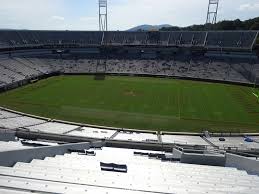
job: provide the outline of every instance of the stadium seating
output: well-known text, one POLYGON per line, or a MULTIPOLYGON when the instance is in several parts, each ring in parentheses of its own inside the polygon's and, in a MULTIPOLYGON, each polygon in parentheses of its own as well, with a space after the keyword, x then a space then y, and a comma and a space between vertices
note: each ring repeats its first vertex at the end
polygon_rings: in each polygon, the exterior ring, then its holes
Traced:
POLYGON ((29 68, 34 70, 40 74, 47 74, 52 72, 55 71, 54 68, 44 63, 40 60, 36 58, 29 58, 31 59, 23 58, 15 58, 15 60, 25 65, 29 68))
POLYGON ((25 30, 23 31, 17 31, 17 32, 22 40, 23 44, 28 45, 32 45, 39 44, 39 37, 37 37, 37 33, 35 33, 32 31, 25 30))
MULTIPOLYGON (((172 60, 155 60, 156 53, 152 53, 147 52, 142 54, 153 60, 133 60, 125 59, 121 60, 112 58, 108 60, 97 60, 96 58, 71 60, 63 59, 28 57, 1 57, 0 62, 0 88, 11 88, 28 83, 35 78, 55 73, 70 73, 74 74, 81 73, 94 73, 99 72, 117 74, 152 75, 161 76, 171 76, 236 82, 245 83, 253 83, 258 75, 258 65, 251 65, 255 63, 238 61, 216 60, 203 57, 195 57, 177 56, 172 60)), ((108 45, 151 46, 156 45, 167 46, 200 47, 208 49, 212 49, 211 52, 216 52, 215 49, 244 49, 248 52, 252 47, 258 32, 254 31, 227 31, 191 32, 185 31, 163 32, 154 31, 146 32, 111 31, 105 32, 87 31, 41 31, 19 30, 0 30, 0 49, 14 49, 18 47, 26 47, 33 48, 34 46, 41 47, 46 46, 52 48, 56 46, 67 48, 74 47, 94 47, 102 45, 108 45)))
POLYGON ((5 83, 2 81, 0 81, 0 88, 5 86, 5 83))
POLYGON ((206 32, 174 32, 170 33, 169 45, 173 45, 194 46, 204 46, 206 36, 206 32))
POLYGON ((12 30, 8 31, 10 30, 1 30, 0 33, 0 38, 1 36, 0 41, 2 46, 5 47, 10 47, 23 46, 22 40, 18 33, 17 32, 19 31, 12 30))
MULTIPOLYGON (((160 160, 134 155, 133 152, 137 150, 104 147, 102 150, 87 150, 96 152, 96 156, 81 155, 77 153, 73 153, 61 155, 57 155, 54 157, 46 157, 44 160, 34 159, 29 163, 18 162, 12 167, 0 167, 1 174, 0 181, 0 186, 11 188, 18 190, 26 190, 51 193, 72 193, 76 192, 81 193, 173 193, 259 193, 259 180, 258 176, 248 175, 247 172, 231 168, 196 165, 173 162, 161 162, 160 160), (125 164, 121 167, 127 167, 126 173, 117 172, 101 171, 100 162, 102 165, 109 164, 125 164)), ((155 154, 164 154, 161 152, 151 152, 155 154)))
POLYGON ((7 67, 3 66, 0 63, 0 80, 5 83, 7 84, 12 83, 17 81, 21 81, 21 80, 25 79, 25 76, 22 75, 15 72, 11 70, 7 67))
POLYGON ((158 44, 164 45, 168 45, 169 43, 170 36, 171 32, 160 32, 159 34, 160 38, 159 36, 160 43, 158 44))
POLYGON ((251 49, 254 43, 255 38, 257 35, 257 31, 225 31, 215 32, 211 31, 207 32, 190 32, 186 31, 164 32, 128 32, 112 31, 108 32, 90 31, 40 31, 18 30, 0 30, 0 48, 2 48, 44 46, 51 46, 55 45, 62 46, 79 46, 100 45, 104 44, 109 45, 146 45, 183 46, 196 46, 209 48, 244 49, 251 49))
POLYGON ((216 60, 200 57, 194 57, 190 59, 178 58, 174 60, 128 60, 111 59, 100 61, 96 59, 62 60, 58 59, 30 58, 12 58, 0 59, 0 87, 20 81, 33 78, 42 75, 47 75, 56 72, 77 74, 84 73, 91 73, 102 72, 114 74, 148 75, 171 76, 212 80, 227 81, 241 83, 254 83, 255 77, 257 77, 259 73, 259 69, 258 64, 252 64, 241 61, 232 61, 220 59, 221 60, 216 60), (97 64, 105 63, 101 65, 97 64))
MULTIPOLYGON (((255 194, 259 192, 259 177, 252 171, 245 171, 246 169, 231 165, 224 166, 196 165, 192 163, 197 156, 201 157, 205 156, 213 158, 219 154, 219 150, 213 149, 214 145, 224 150, 232 147, 236 150, 258 150, 259 143, 253 142, 246 142, 242 136, 221 136, 225 141, 220 141, 218 137, 212 135, 204 137, 198 136, 170 134, 134 131, 82 126, 82 124, 73 124, 41 118, 35 118, 19 113, 0 108, 0 132, 6 132, 2 129, 11 129, 17 136, 14 140, 0 140, 1 165, 0 170, 0 193, 116 193, 230 193, 251 193, 255 194), (91 143, 82 143, 88 146, 81 147, 81 143, 71 144, 65 144, 49 140, 44 143, 42 139, 32 140, 17 139, 22 137, 16 134, 31 134, 33 138, 43 134, 37 132, 50 133, 43 135, 55 137, 59 134, 66 138, 71 138, 73 142, 77 138, 82 138, 80 142, 86 137, 90 138, 91 143), (184 163, 176 152, 171 153, 173 147, 183 151, 184 156, 192 156, 192 162, 184 163), (156 145, 170 146, 170 152, 163 151, 144 150, 156 145), (148 146, 139 150, 134 146, 141 144, 148 146), (120 142, 126 143, 124 148, 120 147, 120 142), (4 163, 5 159, 9 161, 11 157, 12 163, 4 163), (126 149, 131 143, 134 148, 126 149), (94 140, 107 139, 95 142, 94 140), (105 141, 107 147, 103 147, 105 141)), ((191 61, 189 69, 195 66, 199 66, 197 61, 191 61)), ((245 159, 248 160, 258 161, 257 157, 245 159)), ((252 140, 258 140, 258 136, 253 136, 252 140)), ((163 61, 163 65, 170 62, 163 61)), ((224 159, 225 155, 221 154, 224 159)))
POLYGON ((16 73, 21 75, 25 77, 26 78, 30 77, 34 77, 38 76, 40 72, 37 71, 29 67, 28 67, 24 64, 17 61, 13 59, 8 59, 6 60, 1 60, 1 65, 16 73))
POLYGON ((255 31, 246 32, 240 31, 230 31, 232 32, 224 31, 221 32, 209 32, 207 36, 206 45, 207 48, 251 48, 254 42, 257 32, 255 31))

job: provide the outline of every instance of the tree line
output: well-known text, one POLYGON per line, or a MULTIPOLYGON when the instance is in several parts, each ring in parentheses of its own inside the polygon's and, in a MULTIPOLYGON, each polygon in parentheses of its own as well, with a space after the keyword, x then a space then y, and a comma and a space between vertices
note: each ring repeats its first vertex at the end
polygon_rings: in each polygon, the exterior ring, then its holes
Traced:
POLYGON ((162 31, 204 31, 211 30, 215 31, 220 30, 259 30, 259 17, 255 17, 257 18, 249 19, 244 21, 238 20, 240 19, 232 20, 224 20, 214 24, 195 25, 184 27, 179 27, 175 26, 169 27, 164 27, 159 30, 162 31))

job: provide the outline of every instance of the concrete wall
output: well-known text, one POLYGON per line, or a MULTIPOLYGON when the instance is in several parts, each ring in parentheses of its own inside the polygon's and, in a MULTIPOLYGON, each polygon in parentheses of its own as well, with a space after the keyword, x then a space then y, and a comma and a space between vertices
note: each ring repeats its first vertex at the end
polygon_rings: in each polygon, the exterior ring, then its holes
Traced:
POLYGON ((7 141, 5 142, 10 141, 15 141, 15 131, 8 130, 0 129, 0 141, 7 141))
POLYGON ((245 170, 249 173, 251 174, 255 174, 259 175, 259 160, 251 159, 246 157, 233 154, 227 153, 226 154, 226 167, 233 167, 237 168, 241 170, 245 170))
POLYGON ((22 150, 17 150, 4 152, 0 152, 0 166, 5 166, 9 167, 13 166, 16 162, 25 162, 27 163, 34 159, 43 159, 46 157, 53 157, 56 155, 62 155, 67 152, 68 152, 68 149, 89 149, 91 145, 96 146, 101 146, 102 142, 89 143, 87 142, 88 143, 83 143, 67 144, 56 146, 50 146, 33 148, 22 150))
POLYGON ((181 158, 183 153, 184 152, 182 152, 177 149, 173 148, 173 158, 181 158))
POLYGON ((180 158, 180 162, 183 163, 195 164, 204 165, 221 166, 225 166, 225 157, 224 155, 206 154, 187 153, 185 153, 174 148, 173 151, 173 157, 176 158, 180 158))
POLYGON ((181 160, 181 163, 198 164, 203 165, 220 166, 225 166, 225 160, 226 160, 224 155, 201 154, 187 153, 183 153, 180 162, 181 160))

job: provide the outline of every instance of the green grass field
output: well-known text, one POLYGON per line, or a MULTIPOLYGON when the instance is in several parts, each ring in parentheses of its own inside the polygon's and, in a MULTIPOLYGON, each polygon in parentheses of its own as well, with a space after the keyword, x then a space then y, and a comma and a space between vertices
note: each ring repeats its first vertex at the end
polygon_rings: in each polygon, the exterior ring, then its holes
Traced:
POLYGON ((58 119, 84 123, 127 128, 145 129, 169 131, 188 131, 199 132, 205 129, 217 132, 229 131, 236 132, 259 132, 259 105, 256 98, 252 93, 252 88, 240 86, 190 81, 153 78, 119 77, 108 77, 103 81, 96 81, 93 76, 59 76, 40 81, 34 84, 30 85, 7 92, 0 95, 0 105, 5 107, 24 112, 41 116, 58 119))

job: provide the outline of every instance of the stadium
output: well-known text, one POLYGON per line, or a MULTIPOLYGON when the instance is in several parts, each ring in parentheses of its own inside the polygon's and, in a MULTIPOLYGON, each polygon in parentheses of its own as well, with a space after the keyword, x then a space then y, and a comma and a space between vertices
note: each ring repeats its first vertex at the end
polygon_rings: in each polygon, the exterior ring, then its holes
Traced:
MULTIPOLYGON (((259 193, 259 81, 259 59, 258 30, 243 30, 163 31, 158 30, 140 31, 107 31, 107 1, 99 0, 99 31, 23 30, 0 29, 0 193, 194 193, 259 193)), ((212 24, 216 22, 219 1, 209 0, 207 23, 212 24), (210 6, 216 5, 216 10, 212 11, 210 6)))

